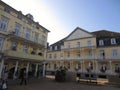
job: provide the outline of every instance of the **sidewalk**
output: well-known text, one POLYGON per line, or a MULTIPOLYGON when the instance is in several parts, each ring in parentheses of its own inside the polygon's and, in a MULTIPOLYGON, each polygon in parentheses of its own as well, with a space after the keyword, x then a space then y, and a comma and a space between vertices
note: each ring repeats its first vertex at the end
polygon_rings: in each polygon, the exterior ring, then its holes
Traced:
POLYGON ((78 83, 76 82, 65 82, 61 83, 57 82, 56 81, 52 79, 41 78, 39 79, 29 79, 29 80, 27 85, 21 85, 20 87, 19 82, 21 81, 17 80, 13 81, 13 80, 8 81, 8 90, 120 90, 120 87, 110 86, 112 85, 103 85, 105 86, 99 85, 97 85, 93 84, 95 85, 90 84, 92 85, 78 83))

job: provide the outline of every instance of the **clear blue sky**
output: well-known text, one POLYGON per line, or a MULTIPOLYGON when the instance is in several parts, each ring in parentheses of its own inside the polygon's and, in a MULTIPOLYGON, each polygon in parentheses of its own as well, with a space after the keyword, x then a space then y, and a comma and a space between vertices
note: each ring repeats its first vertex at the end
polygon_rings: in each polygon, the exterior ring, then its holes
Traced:
POLYGON ((23 0, 25 1, 19 0, 2 0, 7 3, 19 11, 20 10, 25 14, 30 13, 34 16, 35 20, 36 21, 37 21, 46 28, 51 31, 48 36, 48 42, 51 44, 63 38, 73 31, 77 26, 91 32, 92 31, 102 30, 104 29, 112 31, 120 32, 120 0, 23 0))

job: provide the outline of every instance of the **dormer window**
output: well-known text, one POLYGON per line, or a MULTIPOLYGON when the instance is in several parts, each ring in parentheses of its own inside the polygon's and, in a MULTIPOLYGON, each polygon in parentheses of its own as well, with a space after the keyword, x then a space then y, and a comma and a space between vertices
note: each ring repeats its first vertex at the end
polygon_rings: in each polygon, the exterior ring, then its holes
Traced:
POLYGON ((70 43, 69 44, 68 42, 67 47, 70 48, 70 43))
POLYGON ((55 46, 55 50, 57 50, 57 48, 59 47, 55 46))
POLYGON ((52 51, 52 46, 50 46, 50 50, 52 51))
POLYGON ((116 44, 116 39, 114 38, 111 39, 111 44, 116 44))
POLYGON ((102 46, 104 45, 104 41, 103 40, 99 40, 99 45, 102 46))

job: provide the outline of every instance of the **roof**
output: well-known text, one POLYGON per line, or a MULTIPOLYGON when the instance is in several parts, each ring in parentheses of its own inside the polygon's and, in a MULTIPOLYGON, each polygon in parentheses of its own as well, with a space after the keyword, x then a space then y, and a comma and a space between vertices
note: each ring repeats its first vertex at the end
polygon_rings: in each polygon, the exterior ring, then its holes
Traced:
POLYGON ((105 30, 98 30, 100 31, 90 32, 95 35, 97 36, 95 37, 119 37, 120 35, 120 33, 111 31, 105 30))
POLYGON ((33 20, 29 18, 20 11, 17 11, 17 10, 13 8, 9 5, 0 0, 0 3, 1 5, 9 7, 9 10, 11 10, 15 12, 16 14, 20 14, 25 18, 28 20, 32 21, 34 23, 40 27, 44 30, 48 32, 50 32, 50 31, 41 25, 37 22, 36 22, 33 20))

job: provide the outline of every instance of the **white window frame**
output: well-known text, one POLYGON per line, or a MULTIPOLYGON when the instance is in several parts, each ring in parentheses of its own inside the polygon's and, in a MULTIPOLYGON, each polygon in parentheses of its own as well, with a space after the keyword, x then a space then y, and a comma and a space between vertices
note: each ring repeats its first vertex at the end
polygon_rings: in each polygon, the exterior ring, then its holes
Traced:
POLYGON ((26 30, 25 38, 29 40, 30 40, 30 38, 31 30, 29 29, 26 30))
POLYGON ((79 58, 81 56, 80 52, 77 52, 77 57, 79 58))
POLYGON ((99 45, 102 46, 104 45, 104 41, 103 40, 99 40, 99 45))
POLYGON ((93 53, 92 54, 92 50, 89 50, 88 52, 88 56, 91 57, 93 53))
POLYGON ((23 45, 23 53, 28 53, 28 46, 27 45, 23 45))
POLYGON ((35 34, 34 40, 37 44, 39 39, 39 34, 37 33, 35 33, 35 34))
POLYGON ((3 40, 3 38, 0 38, 0 50, 2 50, 3 40))
POLYGON ((43 45, 47 44, 45 42, 46 38, 43 34, 42 37, 42 45, 43 45))
POLYGON ((114 57, 118 56, 118 50, 116 49, 112 49, 112 56, 114 57))
POLYGON ((58 48, 58 46, 55 46, 55 50, 59 49, 58 48))
POLYGON ((87 43, 88 46, 92 46, 92 41, 90 40, 88 40, 87 43))
POLYGON ((77 42, 76 47, 80 47, 80 42, 77 42))
POLYGON ((0 22, 0 30, 4 31, 8 31, 7 30, 9 19, 6 17, 2 16, 0 22))
POLYGON ((15 35, 20 36, 21 25, 17 23, 15 25, 15 30, 14 28, 15 35))
POLYGON ((67 43, 67 48, 70 48, 71 47, 71 43, 67 43))
POLYGON ((116 39, 115 38, 111 38, 111 44, 116 44, 116 39))
POLYGON ((15 46, 17 49, 17 43, 15 42, 11 42, 11 48, 12 50, 15 46))
POLYGON ((68 52, 67 55, 67 57, 70 57, 70 52, 68 52))

